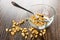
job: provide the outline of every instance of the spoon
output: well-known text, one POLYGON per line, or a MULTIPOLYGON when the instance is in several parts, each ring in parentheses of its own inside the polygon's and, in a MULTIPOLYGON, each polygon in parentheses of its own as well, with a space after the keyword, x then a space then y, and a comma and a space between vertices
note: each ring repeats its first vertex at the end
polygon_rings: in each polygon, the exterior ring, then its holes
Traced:
POLYGON ((32 14, 34 14, 34 13, 27 9, 23 7, 12 1, 13 2, 11 2, 13 6, 14 4, 14 6, 22 9, 32 14))

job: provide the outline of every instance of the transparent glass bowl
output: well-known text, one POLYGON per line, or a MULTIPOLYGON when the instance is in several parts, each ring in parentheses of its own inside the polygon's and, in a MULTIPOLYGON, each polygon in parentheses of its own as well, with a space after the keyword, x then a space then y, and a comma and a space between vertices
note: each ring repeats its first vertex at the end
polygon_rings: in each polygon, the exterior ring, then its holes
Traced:
MULTIPOLYGON (((38 4, 36 5, 32 5, 30 9, 30 11, 32 11, 35 15, 37 13, 44 14, 44 16, 48 16, 49 17, 49 21, 47 25, 41 27, 37 27, 36 25, 31 22, 29 21, 31 20, 28 20, 29 24, 35 28, 39 29, 43 29, 49 27, 53 21, 56 13, 54 8, 48 5, 42 4, 38 4)), ((29 16, 30 17, 32 15, 34 15, 29 13, 28 17, 29 16)))

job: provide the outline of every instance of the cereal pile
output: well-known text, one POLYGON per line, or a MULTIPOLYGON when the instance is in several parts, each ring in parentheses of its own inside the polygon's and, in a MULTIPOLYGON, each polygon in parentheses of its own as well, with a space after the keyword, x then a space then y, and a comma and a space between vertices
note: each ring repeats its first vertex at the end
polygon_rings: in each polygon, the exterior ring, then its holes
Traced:
MULTIPOLYGON (((28 20, 26 19, 24 20, 20 20, 22 21, 17 22, 14 20, 12 20, 12 27, 10 28, 6 28, 6 32, 8 32, 13 36, 18 33, 21 33, 22 37, 24 37, 26 40, 28 37, 33 38, 39 38, 37 37, 45 35, 46 31, 46 29, 40 29, 42 30, 37 29, 32 26, 33 27, 25 28, 26 27, 22 28, 21 25, 23 24, 28 20)), ((45 19, 43 14, 35 14, 37 15, 33 15, 30 17, 30 21, 37 26, 42 26, 48 23, 44 20, 47 20, 45 19)))
POLYGON ((8 33, 8 32, 13 36, 17 33, 19 33, 20 32, 22 36, 26 39, 28 38, 28 36, 31 38, 35 37, 36 38, 40 36, 42 36, 46 33, 46 29, 38 30, 37 29, 32 27, 26 28, 22 28, 21 25, 24 24, 25 21, 23 20, 19 22, 15 22, 13 19, 12 23, 12 27, 10 28, 6 28, 6 32, 8 33))
POLYGON ((31 22, 37 26, 42 26, 48 23, 46 21, 45 22, 46 18, 45 19, 43 14, 35 14, 37 15, 33 15, 29 18, 31 22))

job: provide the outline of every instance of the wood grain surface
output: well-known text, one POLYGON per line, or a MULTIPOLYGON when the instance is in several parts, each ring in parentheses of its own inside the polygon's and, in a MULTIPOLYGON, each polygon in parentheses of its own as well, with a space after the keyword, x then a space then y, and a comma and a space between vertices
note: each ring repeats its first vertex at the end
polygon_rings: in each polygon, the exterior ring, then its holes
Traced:
MULTIPOLYGON (((7 14, 1 11, 2 10, 3 10, 0 5, 0 40, 31 40, 29 39, 25 39, 22 37, 20 33, 19 33, 14 36, 12 36, 4 30, 7 28, 11 28, 12 24, 12 22, 11 22, 13 19, 17 21, 20 19, 18 18, 20 15, 17 17, 16 12, 14 15, 10 14, 9 15, 7 11, 7 14)), ((45 39, 44 40, 60 40, 60 6, 58 2, 58 5, 56 9, 56 15, 54 21, 50 26, 50 27, 47 28, 47 31, 44 37, 45 39)), ((37 39, 33 39, 36 40, 42 40, 44 39, 39 38, 37 39)), ((28 22, 27 24, 22 27, 27 27, 28 24, 29 26, 28 22)))
MULTIPOLYGON (((12 19, 6 19, 6 18, 4 18, 3 16, 0 15, 0 40, 26 40, 26 39, 24 39, 19 32, 19 34, 17 34, 14 37, 9 34, 5 30, 7 27, 10 28, 12 24, 11 20, 13 19, 13 16, 12 19)), ((50 27, 47 28, 47 31, 44 37, 45 39, 44 40, 60 40, 60 17, 59 17, 60 15, 56 15, 54 22, 50 25, 50 27)), ((43 40, 43 39, 40 38, 39 39, 34 39, 34 40, 43 40)), ((23 27, 27 26, 28 24, 23 27)), ((15 19, 15 20, 18 20, 18 19, 15 19)), ((6 14, 5 16, 7 16, 6 14)), ((59 14, 59 13, 58 13, 59 14)), ((28 40, 28 39, 27 40, 28 40)))

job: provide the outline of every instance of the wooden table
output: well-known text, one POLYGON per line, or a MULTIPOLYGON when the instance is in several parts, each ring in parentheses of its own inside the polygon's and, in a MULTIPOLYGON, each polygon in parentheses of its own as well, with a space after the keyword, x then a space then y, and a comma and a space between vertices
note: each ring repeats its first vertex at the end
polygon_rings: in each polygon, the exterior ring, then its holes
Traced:
MULTIPOLYGON (((24 40, 24 38, 22 38, 20 34, 15 35, 14 37, 9 34, 5 30, 7 27, 10 28, 11 27, 11 23, 12 23, 11 20, 15 19, 15 20, 19 20, 15 18, 15 16, 13 15, 14 17, 10 17, 11 15, 10 16, 9 15, 7 16, 7 14, 4 14, 3 16, 0 9, 0 40, 24 40), (7 17, 7 18, 6 17, 7 17)), ((58 6, 56 10, 57 10, 57 13, 54 22, 50 26, 49 28, 47 28, 47 31, 45 35, 45 40, 60 40, 60 5, 58 5, 58 6)), ((41 40, 41 39, 38 39, 38 40, 41 40)), ((59 3, 58 3, 59 4, 59 3)))
MULTIPOLYGON (((50 25, 50 27, 47 28, 47 31, 45 35, 45 40, 60 40, 60 17, 59 17, 60 15, 56 15, 54 22, 50 25)), ((6 19, 4 19, 2 20, 1 18, 3 18, 0 14, 1 17, 0 18, 1 20, 0 20, 0 40, 24 40, 24 38, 21 37, 21 34, 17 34, 17 35, 15 35, 14 37, 7 33, 5 30, 7 27, 10 28, 11 27, 11 19, 9 19, 6 21, 6 19), (6 25, 7 24, 7 25, 6 25), (9 26, 9 27, 8 26, 9 26)), ((40 40, 39 38, 38 40, 40 40)), ((7 16, 7 15, 6 16, 7 16)))

